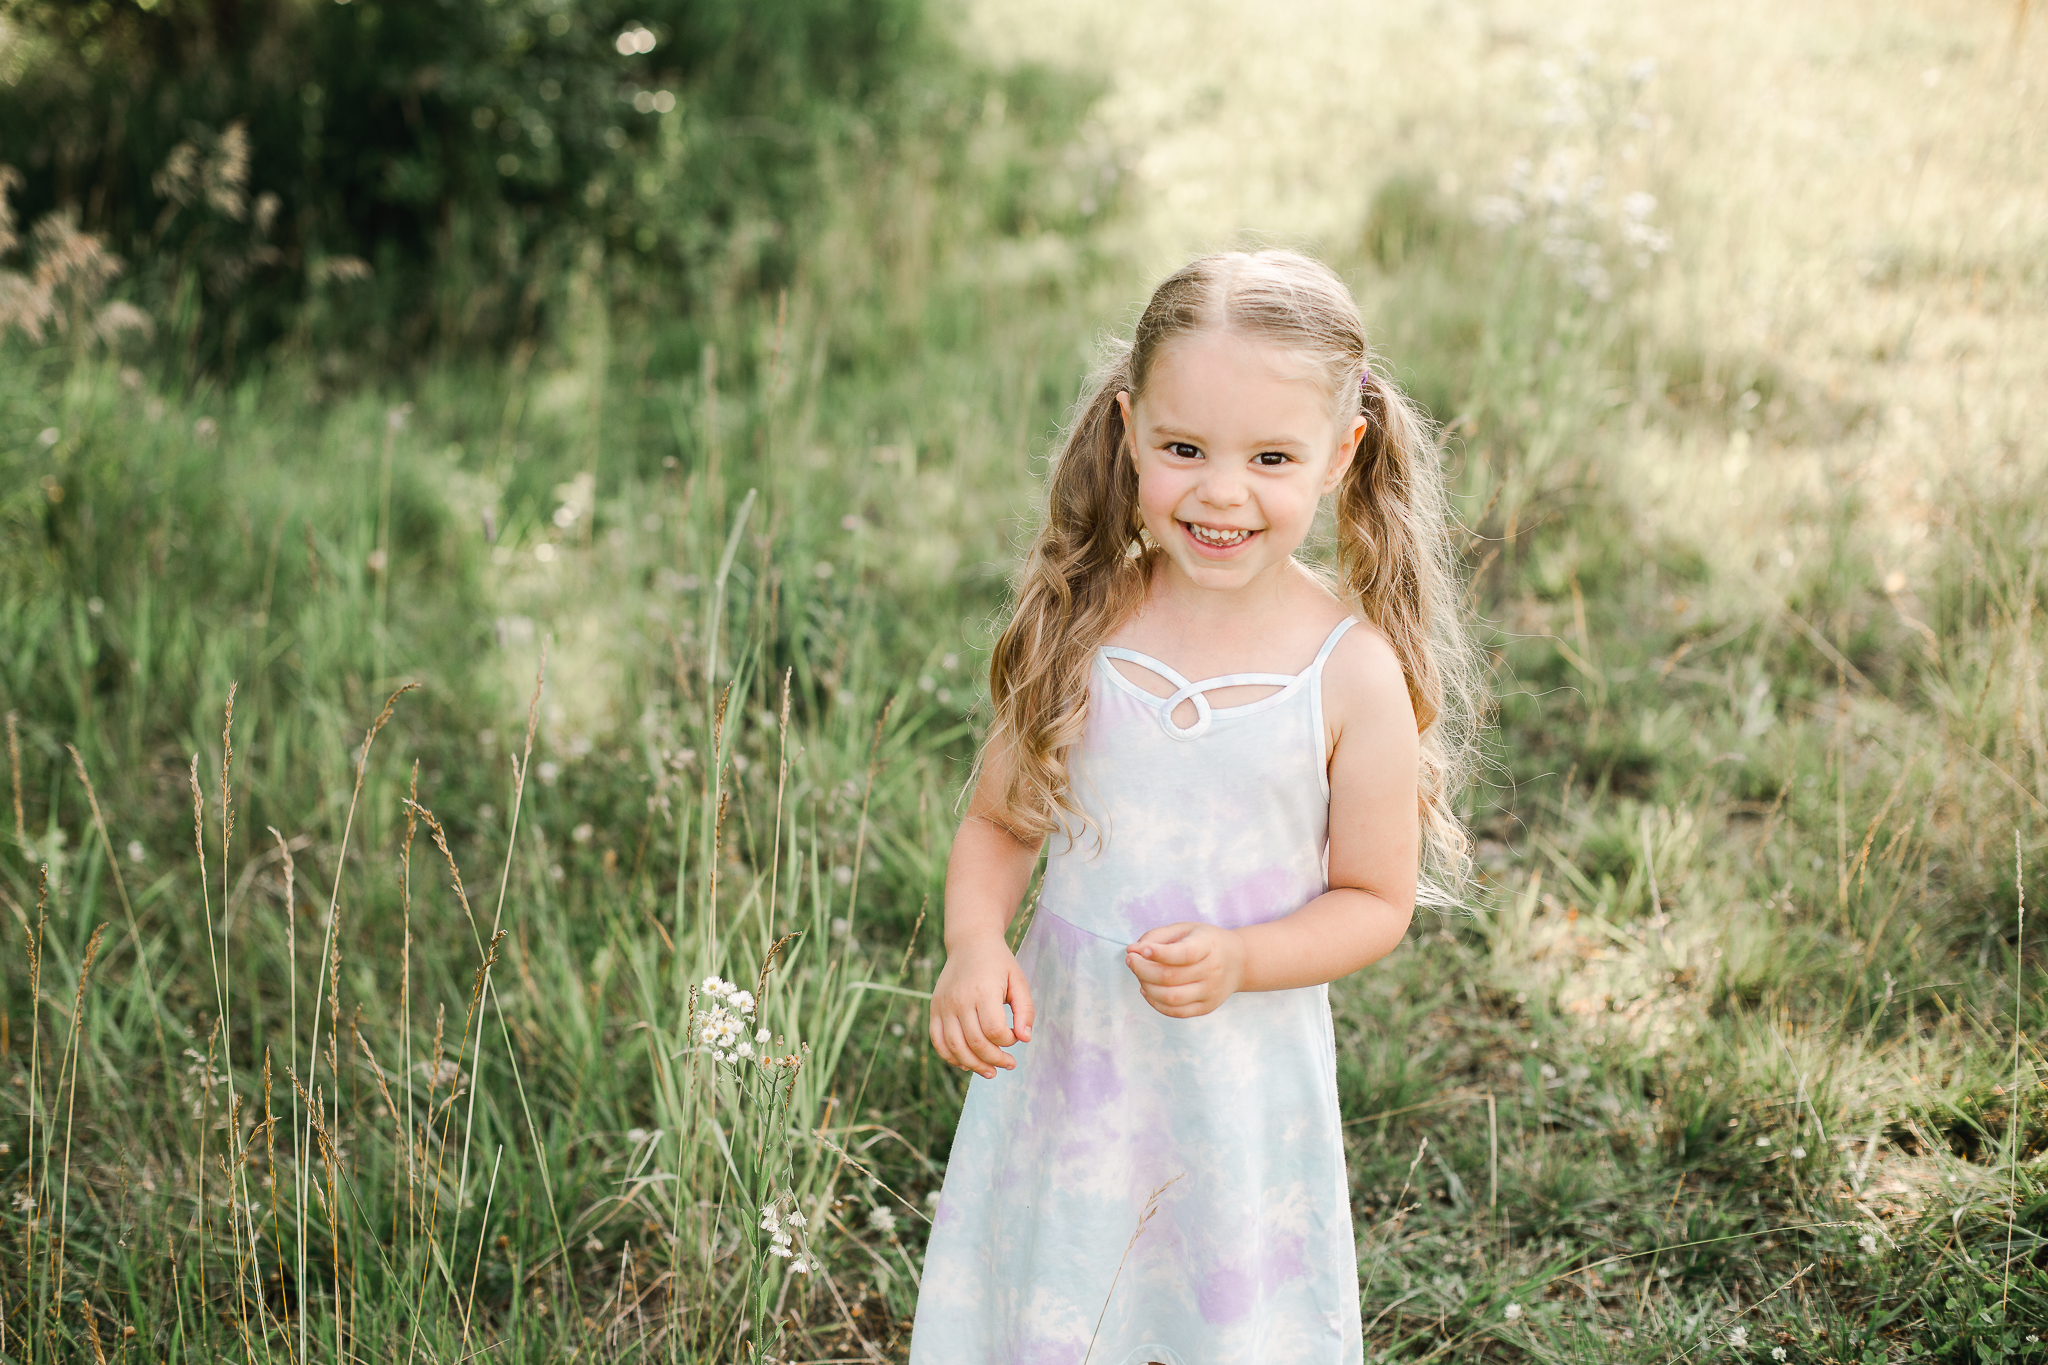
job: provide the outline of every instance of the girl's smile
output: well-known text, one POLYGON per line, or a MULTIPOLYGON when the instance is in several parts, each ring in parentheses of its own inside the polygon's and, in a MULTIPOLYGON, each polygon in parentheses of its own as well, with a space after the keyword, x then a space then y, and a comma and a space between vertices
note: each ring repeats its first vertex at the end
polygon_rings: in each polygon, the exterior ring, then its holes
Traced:
POLYGON ((1199 553, 1211 559, 1227 558, 1245 547, 1259 531, 1248 528, 1224 528, 1198 523, 1182 521, 1178 523, 1193 541, 1199 553))
POLYGON ((1140 516, 1152 539, 1161 546, 1167 571, 1194 587, 1229 590, 1247 586, 1283 564, 1308 535, 1321 495, 1335 488, 1348 466, 1365 421, 1352 410, 1340 422, 1324 376, 1306 358, 1277 345, 1213 328, 1175 341, 1160 352, 1140 396, 1121 395, 1130 455, 1138 472, 1140 516))

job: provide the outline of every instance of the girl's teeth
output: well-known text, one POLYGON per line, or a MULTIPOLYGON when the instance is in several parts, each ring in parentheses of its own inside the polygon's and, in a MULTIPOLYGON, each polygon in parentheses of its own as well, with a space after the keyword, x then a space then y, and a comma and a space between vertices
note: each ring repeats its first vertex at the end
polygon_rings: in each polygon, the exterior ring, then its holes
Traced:
POLYGON ((1248 536, 1248 531, 1219 532, 1197 525, 1189 524, 1191 532, 1199 539, 1214 546, 1223 547, 1237 544, 1248 536))

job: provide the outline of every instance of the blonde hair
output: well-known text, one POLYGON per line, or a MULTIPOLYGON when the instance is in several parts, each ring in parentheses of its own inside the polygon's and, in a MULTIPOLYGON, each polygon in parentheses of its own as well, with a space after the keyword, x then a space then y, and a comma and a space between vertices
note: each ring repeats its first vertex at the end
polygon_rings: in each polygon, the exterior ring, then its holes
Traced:
POLYGON ((1354 400, 1367 422, 1353 461, 1334 497, 1338 573, 1323 580, 1387 638, 1401 663, 1422 739, 1418 803, 1426 883, 1441 897, 1469 874, 1469 840, 1452 804, 1471 768, 1487 696, 1477 652, 1463 622, 1451 516, 1432 426, 1382 371, 1350 291, 1326 266, 1289 250, 1210 255, 1191 262, 1155 288, 1128 343, 1116 342, 1076 410, 1049 481, 1044 515, 1016 584, 1014 612, 991 657, 992 744, 1005 744, 1011 761, 992 818, 1032 845, 1064 826, 1059 812, 1074 809, 1068 758, 1085 727, 1089 676, 1097 646, 1141 604, 1157 552, 1142 536, 1136 468, 1128 456, 1119 392, 1140 396, 1164 345, 1191 334, 1218 328, 1296 351, 1323 371, 1341 415, 1354 400))

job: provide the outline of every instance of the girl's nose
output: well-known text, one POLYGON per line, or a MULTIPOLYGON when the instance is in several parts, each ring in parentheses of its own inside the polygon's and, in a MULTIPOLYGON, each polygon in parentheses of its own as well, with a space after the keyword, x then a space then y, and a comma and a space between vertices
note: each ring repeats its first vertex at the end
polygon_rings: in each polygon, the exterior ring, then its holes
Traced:
POLYGON ((1241 504, 1246 500, 1248 493, 1246 482, 1241 471, 1225 468, 1214 468, 1205 477, 1199 489, 1200 500, 1207 505, 1219 508, 1233 507, 1241 504))

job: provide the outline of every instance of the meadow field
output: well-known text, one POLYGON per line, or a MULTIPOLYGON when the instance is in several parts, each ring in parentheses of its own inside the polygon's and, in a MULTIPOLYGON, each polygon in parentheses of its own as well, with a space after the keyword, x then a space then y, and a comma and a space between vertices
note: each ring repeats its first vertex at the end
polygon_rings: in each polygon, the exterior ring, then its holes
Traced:
MULTIPOLYGON (((2040 919, 2048 844, 2048 17, 2011 0, 1632 6, 1605 0, 1278 4, 965 0, 932 12, 937 75, 908 82, 895 132, 836 141, 778 275, 741 225, 675 307, 620 264, 632 235, 563 255, 535 292, 548 323, 499 348, 428 346, 387 364, 377 333, 290 331, 259 359, 196 362, 199 325, 136 294, 155 331, 95 340, 88 310, 125 297, 81 237, 0 231, 1 283, 69 269, 72 326, 0 336, 0 677, 9 785, 0 824, 0 1361, 901 1361, 963 1084, 923 1042, 948 842, 987 709, 986 662, 1058 428, 1104 335, 1127 328, 1151 283, 1195 250, 1267 242, 1314 250, 1352 282, 1395 374, 1439 421, 1500 706, 1467 808, 1482 875, 1461 905, 1425 908, 1396 954, 1332 988, 1369 1361, 2048 1362, 2048 1016, 2040 919)), ((648 98, 653 158, 708 133, 648 98)))

